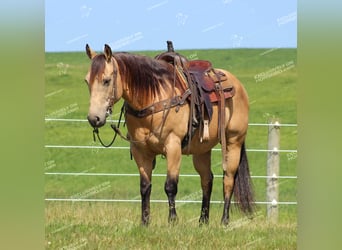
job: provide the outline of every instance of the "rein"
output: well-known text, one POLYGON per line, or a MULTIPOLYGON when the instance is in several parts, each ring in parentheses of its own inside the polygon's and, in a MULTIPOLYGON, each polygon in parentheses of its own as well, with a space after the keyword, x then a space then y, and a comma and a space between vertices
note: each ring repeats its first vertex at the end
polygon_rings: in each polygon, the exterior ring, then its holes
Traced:
POLYGON ((124 137, 119 129, 120 127, 122 116, 122 115, 124 111, 124 103, 121 108, 120 116, 119 117, 118 123, 117 125, 113 124, 115 123, 111 124, 111 127, 114 131, 114 135, 112 141, 108 144, 104 144, 104 143, 101 139, 99 134, 99 130, 98 128, 94 128, 93 133, 93 139, 95 143, 96 141, 96 136, 103 147, 109 147, 114 143, 117 136, 118 135, 125 140, 129 141, 128 138, 124 137))

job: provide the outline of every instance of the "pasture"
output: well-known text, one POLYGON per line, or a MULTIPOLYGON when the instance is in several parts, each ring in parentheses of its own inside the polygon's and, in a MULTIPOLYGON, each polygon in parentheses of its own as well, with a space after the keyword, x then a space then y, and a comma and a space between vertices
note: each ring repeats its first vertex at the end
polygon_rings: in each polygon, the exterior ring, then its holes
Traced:
MULTIPOLYGON (((151 200, 160 201, 151 204, 151 225, 147 228, 140 227, 139 176, 98 176, 86 175, 91 173, 138 174, 135 164, 130 158, 127 142, 118 137, 112 148, 107 149, 101 148, 99 142, 93 142, 92 129, 87 121, 45 120, 45 173, 81 173, 77 175, 67 175, 45 174, 45 198, 122 200, 118 201, 45 201, 45 245, 47 249, 213 249, 296 249, 297 229, 297 205, 279 205, 279 222, 274 225, 266 221, 266 204, 258 204, 255 216, 251 220, 233 208, 230 225, 225 228, 220 225, 223 207, 223 203, 215 203, 211 205, 209 226, 197 227, 200 214, 200 203, 189 203, 185 201, 197 201, 201 199, 199 178, 195 176, 180 176, 177 199, 185 202, 176 203, 179 223, 172 227, 167 224, 168 208, 164 191, 164 185, 166 169, 165 160, 158 156, 153 178, 151 200), (84 146, 82 148, 54 147, 57 146, 84 146)), ((270 118, 277 117, 282 123, 297 124, 296 99, 297 72, 296 65, 296 49, 235 49, 233 50, 198 50, 176 51, 192 59, 201 59, 210 60, 215 68, 224 68, 236 75, 246 87, 250 101, 250 123, 267 123, 270 118)), ((89 97, 88 89, 83 80, 90 63, 85 53, 46 53, 45 68, 45 117, 61 119, 86 119, 89 97)), ((247 149, 267 149, 267 126, 249 126, 246 144, 247 149)), ((221 156, 219 150, 212 153, 212 169, 215 174, 212 201, 222 201, 222 171, 220 163, 221 156)), ((267 153, 251 151, 247 151, 252 176, 266 176, 267 153)), ((280 176, 296 176, 297 153, 280 153, 280 176)), ((289 201, 296 201, 296 179, 284 179, 279 180, 279 200, 284 202, 289 201)), ((297 149, 297 127, 281 127, 280 149, 297 149)), ((252 178, 257 201, 266 201, 266 178, 252 178)), ((190 156, 183 156, 182 160, 181 175, 196 175, 190 156)), ((99 131, 104 140, 109 142, 112 137, 112 131, 108 124, 99 131)), ((114 106, 112 119, 118 119, 122 102, 114 106)), ((136 53, 154 56, 161 51, 145 51, 136 53)))

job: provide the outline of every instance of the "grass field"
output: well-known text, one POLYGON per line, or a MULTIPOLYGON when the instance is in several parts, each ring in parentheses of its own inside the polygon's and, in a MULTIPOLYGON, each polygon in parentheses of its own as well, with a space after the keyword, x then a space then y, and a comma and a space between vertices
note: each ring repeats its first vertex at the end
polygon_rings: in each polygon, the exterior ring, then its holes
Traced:
MULTIPOLYGON (((140 228, 140 203, 72 202, 46 201, 45 215, 46 219, 46 248, 51 249, 243 249, 296 249, 297 215, 297 205, 279 205, 279 221, 275 226, 266 221, 266 206, 262 204, 257 206, 257 211, 253 219, 248 219, 235 209, 231 213, 231 223, 226 229, 219 224, 222 213, 222 204, 211 204, 210 226, 198 227, 198 220, 200 213, 200 203, 177 203, 179 223, 171 228, 167 223, 167 203, 151 203, 151 224, 149 228, 140 228)), ((297 75, 296 49, 236 49, 234 50, 191 50, 179 52, 191 59, 204 59, 212 61, 214 67, 227 69, 237 76, 246 87, 250 100, 250 123, 266 123, 270 118, 277 117, 283 123, 297 123, 296 100, 296 83, 297 75)), ((45 148, 45 172, 106 173, 138 173, 135 164, 131 161, 128 149, 103 149, 90 146, 99 146, 98 142, 93 142, 92 130, 87 122, 45 121, 45 145, 82 145, 91 147, 83 149, 63 148, 45 148)), ((89 97, 88 90, 83 80, 90 63, 85 53, 47 53, 45 63, 45 110, 46 118, 86 119, 89 97)), ((127 199, 139 200, 139 177, 45 175, 45 198, 127 199)), ((200 200, 200 185, 198 177, 180 177, 177 200, 200 200)), ((267 127, 257 126, 250 126, 246 143, 248 149, 267 149, 267 127)), ((266 166, 267 154, 263 152, 248 152, 251 174, 255 176, 266 175, 266 166)), ((281 153, 280 166, 280 176, 296 176, 297 153, 281 153)), ((297 149, 297 127, 281 127, 281 149, 297 149)), ((296 179, 280 179, 280 201, 296 201, 296 179)), ((164 187, 165 177, 153 177, 152 200, 165 200, 164 187)), ((266 201, 266 179, 259 178, 253 180, 257 201, 266 201)), ((222 179, 217 177, 214 181, 212 200, 222 201, 222 179)), ((191 157, 183 156, 181 174, 196 174, 191 162, 191 157)), ((220 152, 214 151, 212 165, 214 174, 218 175, 222 173, 220 165, 220 152)), ((155 174, 166 174, 165 160, 158 156, 155 174)), ((112 132, 108 125, 101 130, 101 134, 108 142, 111 138, 112 132)), ((114 147, 127 147, 128 143, 120 139, 115 142, 114 147)), ((114 106, 113 119, 117 119, 121 105, 114 106)), ((159 51, 138 52, 150 56, 156 55, 159 51)))

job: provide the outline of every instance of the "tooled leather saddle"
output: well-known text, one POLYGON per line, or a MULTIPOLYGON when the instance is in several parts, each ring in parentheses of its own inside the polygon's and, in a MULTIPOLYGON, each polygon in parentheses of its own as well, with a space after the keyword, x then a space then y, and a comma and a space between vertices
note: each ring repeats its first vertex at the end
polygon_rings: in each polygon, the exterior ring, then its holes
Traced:
MULTIPOLYGON (((226 86, 222 86, 223 81, 227 80, 227 76, 223 72, 213 69, 211 62, 204 60, 188 60, 183 56, 175 52, 174 51, 172 41, 167 41, 168 51, 158 55, 154 58, 161 60, 163 60, 173 65, 179 78, 183 80, 187 85, 191 92, 188 98, 190 105, 190 116, 188 134, 182 141, 182 147, 185 147, 191 139, 195 129, 200 127, 201 141, 205 141, 209 139, 209 124, 211 120, 213 112, 213 104, 221 104, 221 109, 224 109, 224 100, 233 97, 235 93, 234 87, 230 85, 226 86)), ((223 128, 223 124, 219 124, 219 127, 223 128)), ((221 117, 221 123, 225 120, 221 117)))

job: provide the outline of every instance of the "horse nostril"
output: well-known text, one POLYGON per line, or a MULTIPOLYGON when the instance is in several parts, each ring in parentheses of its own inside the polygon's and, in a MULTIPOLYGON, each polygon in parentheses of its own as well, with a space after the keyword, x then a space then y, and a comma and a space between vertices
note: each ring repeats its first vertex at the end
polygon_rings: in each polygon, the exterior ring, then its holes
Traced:
POLYGON ((88 115, 87 119, 88 119, 89 122, 92 127, 97 127, 98 123, 100 122, 100 118, 98 116, 94 116, 88 115))

